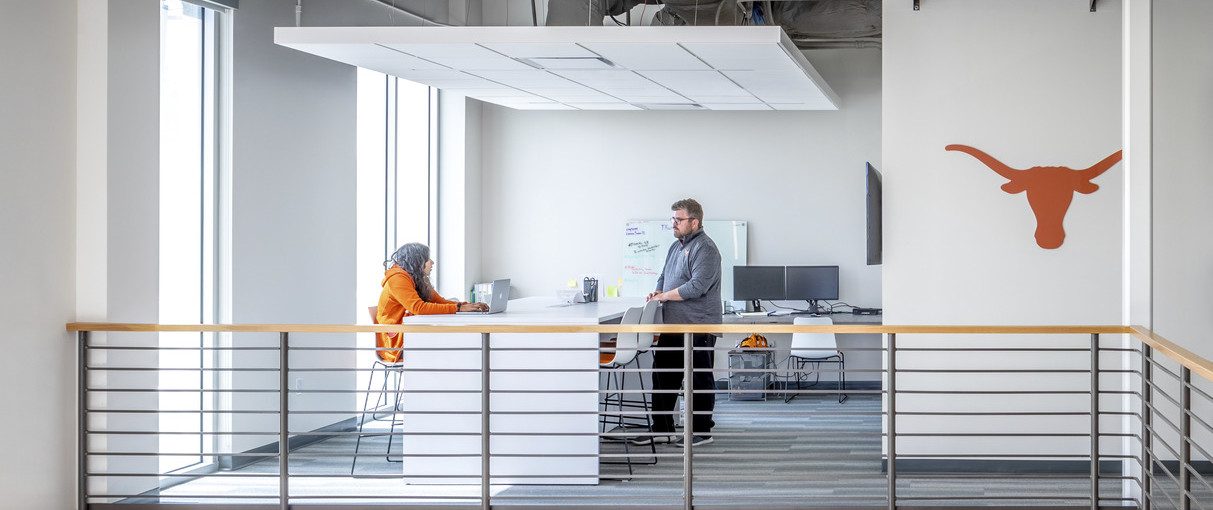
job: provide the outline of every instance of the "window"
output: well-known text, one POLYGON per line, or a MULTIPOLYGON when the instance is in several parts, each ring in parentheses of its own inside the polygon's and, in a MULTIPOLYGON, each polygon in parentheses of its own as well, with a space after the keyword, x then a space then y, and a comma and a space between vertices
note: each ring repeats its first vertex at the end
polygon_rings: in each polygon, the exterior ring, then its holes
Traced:
MULTIPOLYGON (((216 284, 216 119, 216 61, 219 12, 179 0, 161 0, 159 254, 159 322, 191 324, 215 322, 216 284)), ((204 453, 215 450, 207 440, 215 425, 206 411, 214 408, 212 373, 203 369, 215 366, 209 351, 200 349, 213 346, 213 335, 205 333, 161 333, 161 347, 188 347, 193 349, 161 349, 159 357, 159 409, 173 412, 159 414, 159 450, 162 454, 158 470, 164 474, 205 463, 204 453)))
MULTIPOLYGON (((353 312, 356 322, 369 322, 365 307, 377 304, 384 268, 382 264, 398 246, 408 242, 424 242, 437 254, 434 231, 437 181, 434 161, 436 138, 436 92, 426 86, 360 68, 357 77, 358 208, 357 257, 356 267, 358 304, 353 312)), ((368 352, 358 356, 360 369, 369 367, 374 357, 368 352)), ((373 335, 367 334, 359 338, 360 347, 374 347, 373 335)), ((357 387, 365 387, 368 373, 361 373, 357 387)))
POLYGON ((433 234, 436 181, 433 160, 435 139, 433 127, 436 118, 434 92, 429 87, 364 69, 358 69, 358 252, 359 296, 369 300, 380 293, 378 282, 383 270, 382 264, 398 246, 410 242, 422 242, 437 252, 436 241, 433 234))
POLYGON ((395 145, 389 144, 387 172, 387 191, 384 202, 392 211, 386 216, 392 219, 384 231, 388 255, 398 246, 408 242, 421 242, 432 245, 430 204, 431 184, 430 162, 432 137, 430 129, 431 119, 430 88, 426 86, 405 80, 389 77, 387 81, 388 115, 388 135, 395 145))

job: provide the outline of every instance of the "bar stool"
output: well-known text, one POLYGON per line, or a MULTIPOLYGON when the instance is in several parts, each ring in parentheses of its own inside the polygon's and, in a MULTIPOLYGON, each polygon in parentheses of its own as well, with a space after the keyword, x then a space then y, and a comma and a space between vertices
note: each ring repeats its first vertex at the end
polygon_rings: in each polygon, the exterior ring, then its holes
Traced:
MULTIPOLYGON (((614 430, 623 430, 629 428, 643 428, 647 431, 652 431, 651 407, 645 391, 643 374, 637 374, 641 391, 639 399, 627 398, 625 391, 628 372, 617 370, 638 362, 637 357, 640 352, 645 352, 653 344, 653 335, 649 333, 619 333, 613 340, 602 345, 607 349, 600 353, 600 369, 606 377, 605 392, 603 399, 603 413, 600 417, 600 430, 605 433, 607 424, 615 424, 614 430), (625 412, 625 408, 642 410, 643 418, 625 412), (606 414, 612 405, 619 411, 615 414, 606 414)), ((657 301, 650 301, 644 306, 627 309, 621 321, 621 325, 644 324, 652 324, 656 321, 657 301)), ((628 464, 629 475, 633 474, 632 464, 643 464, 648 465, 657 463, 655 445, 651 442, 649 446, 653 457, 650 461, 640 462, 633 462, 630 452, 629 440, 621 437, 625 450, 625 462, 602 461, 606 464, 628 464)))
MULTIPOLYGON (((404 423, 398 418, 401 397, 400 388, 403 377, 403 361, 385 361, 382 356, 385 351, 375 350, 376 361, 374 362, 364 398, 364 404, 358 423, 358 433, 356 441, 354 456, 351 465, 351 477, 354 473, 361 441, 364 436, 382 436, 382 433, 363 433, 368 411, 371 415, 371 421, 378 421, 390 416, 391 422, 385 454, 385 459, 389 462, 402 462, 403 460, 394 460, 389 456, 396 426, 404 423), (374 407, 369 405, 369 398, 376 373, 382 373, 382 381, 374 407), (391 403, 391 411, 380 413, 381 408, 389 403, 388 388, 390 379, 394 379, 391 403)), ((377 316, 377 305, 368 308, 373 323, 378 325, 377 316)))

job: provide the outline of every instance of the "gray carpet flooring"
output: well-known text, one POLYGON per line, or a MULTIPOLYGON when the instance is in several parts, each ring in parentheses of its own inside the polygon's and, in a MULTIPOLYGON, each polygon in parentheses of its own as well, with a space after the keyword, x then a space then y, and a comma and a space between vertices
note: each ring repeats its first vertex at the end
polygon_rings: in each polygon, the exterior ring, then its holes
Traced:
MULTIPOLYGON (((767 401, 717 401, 713 443, 695 449, 693 490, 695 505, 795 507, 885 506, 888 480, 882 469, 880 395, 854 394, 842 405, 831 395, 804 395, 785 405, 780 398, 767 401)), ((294 502, 350 504, 359 503, 425 504, 478 503, 480 488, 473 485, 407 485, 399 482, 400 464, 388 462, 384 457, 359 457, 356 476, 349 475, 355 438, 346 434, 320 441, 291 452, 291 494, 294 502)), ((658 444, 656 464, 639 464, 654 459, 649 448, 603 440, 601 454, 633 454, 634 465, 602 464, 600 484, 569 486, 537 485, 492 486, 493 505, 544 505, 557 507, 682 505, 683 492, 681 448, 658 444)), ((985 475, 972 473, 946 476, 917 474, 900 476, 896 487, 900 505, 943 506, 1085 506, 1091 487, 1086 477, 1070 478, 1053 475, 985 475)), ((276 458, 235 471, 223 472, 163 490, 163 502, 271 503, 278 490, 276 458)), ((1104 505, 1120 506, 1121 480, 1101 480, 1100 493, 1104 505)), ((1178 501, 1174 484, 1164 479, 1156 488, 1156 508, 1172 508, 1167 499, 1178 501)), ((1213 491, 1194 481, 1198 508, 1213 508, 1213 491)), ((362 452, 384 452, 387 436, 363 437, 362 452)), ((386 432, 386 420, 367 425, 386 432)))

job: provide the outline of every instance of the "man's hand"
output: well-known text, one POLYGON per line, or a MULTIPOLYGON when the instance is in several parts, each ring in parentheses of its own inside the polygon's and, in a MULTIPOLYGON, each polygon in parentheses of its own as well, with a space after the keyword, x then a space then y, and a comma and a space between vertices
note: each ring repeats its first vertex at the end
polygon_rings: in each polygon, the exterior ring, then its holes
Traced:
POLYGON ((646 300, 646 301, 657 300, 662 303, 670 301, 681 301, 683 300, 677 288, 665 292, 657 291, 650 294, 646 300))

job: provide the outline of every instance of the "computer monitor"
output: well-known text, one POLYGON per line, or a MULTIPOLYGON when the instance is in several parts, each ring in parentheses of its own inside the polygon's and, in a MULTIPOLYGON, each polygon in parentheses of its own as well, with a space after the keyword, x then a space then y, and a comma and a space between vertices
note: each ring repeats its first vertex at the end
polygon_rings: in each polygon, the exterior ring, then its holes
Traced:
POLYGON ((839 298, 839 266, 787 266, 785 272, 786 277, 785 286, 785 299, 792 300, 809 300, 810 311, 817 313, 819 309, 817 305, 817 300, 835 300, 839 298))
POLYGON ((734 300, 752 302, 754 312, 759 310, 759 300, 784 300, 785 288, 784 266, 733 266, 733 276, 734 300))

